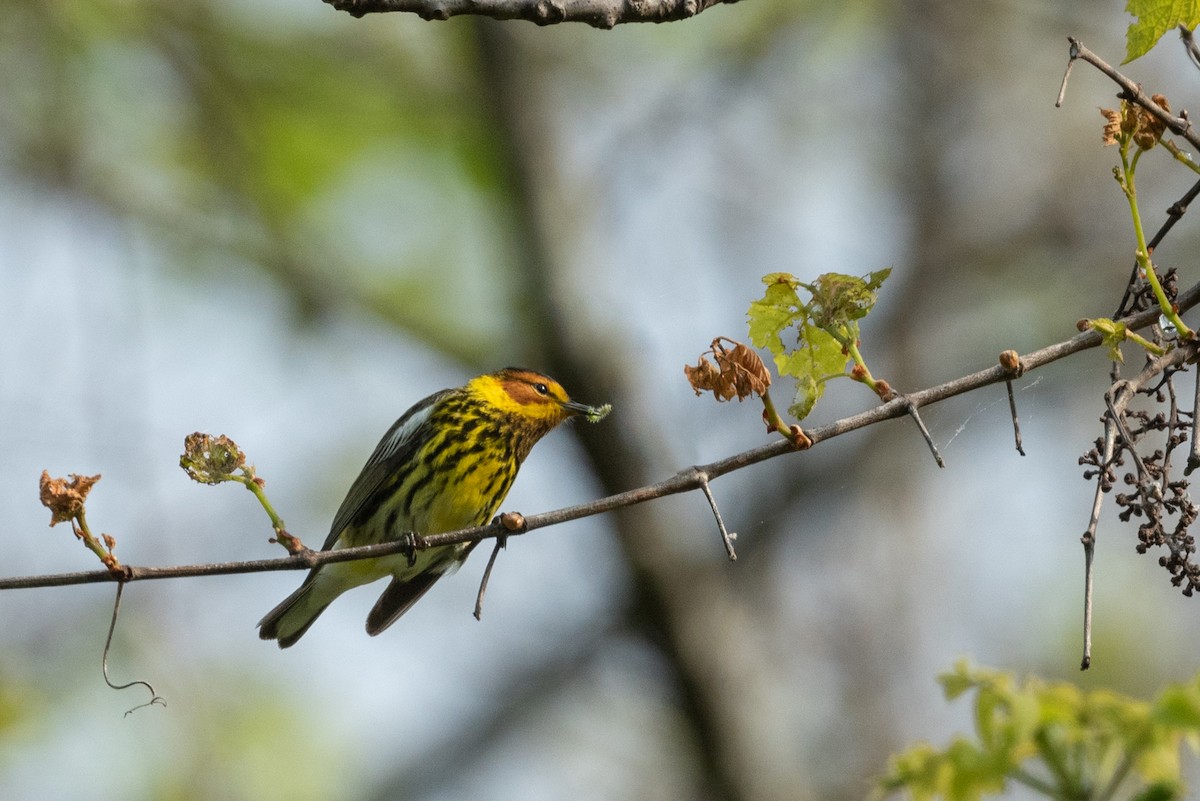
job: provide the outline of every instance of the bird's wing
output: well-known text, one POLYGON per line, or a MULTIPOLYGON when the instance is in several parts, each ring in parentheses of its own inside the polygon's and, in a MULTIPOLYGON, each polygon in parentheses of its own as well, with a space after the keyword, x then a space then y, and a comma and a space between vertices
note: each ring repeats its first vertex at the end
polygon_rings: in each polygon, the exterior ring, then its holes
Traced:
POLYGON ((431 395, 414 405, 397 420, 383 437, 351 486, 336 514, 323 548, 327 550, 332 548, 343 531, 351 522, 362 508, 365 502, 410 458, 413 451, 421 445, 426 436, 419 434, 438 402, 459 390, 447 389, 431 395))

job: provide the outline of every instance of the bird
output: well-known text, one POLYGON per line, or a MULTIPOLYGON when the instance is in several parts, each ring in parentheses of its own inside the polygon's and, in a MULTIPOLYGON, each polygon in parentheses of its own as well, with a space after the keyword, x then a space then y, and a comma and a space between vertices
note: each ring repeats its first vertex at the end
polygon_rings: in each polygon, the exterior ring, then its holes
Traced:
MULTIPOLYGON (((481 525, 490 520, 505 498, 525 458, 539 439, 570 418, 581 416, 598 423, 612 406, 594 407, 571 400, 561 385, 547 375, 525 368, 509 367, 473 378, 461 387, 438 391, 413 405, 385 433, 340 504, 322 551, 396 541, 410 533, 428 535, 481 525)), ((366 631, 373 637, 388 628, 428 591, 439 578, 457 570, 477 543, 460 543, 374 558, 317 565, 298 588, 258 622, 259 636, 287 649, 298 641, 330 604, 346 590, 388 577, 392 579, 366 618, 366 631)))

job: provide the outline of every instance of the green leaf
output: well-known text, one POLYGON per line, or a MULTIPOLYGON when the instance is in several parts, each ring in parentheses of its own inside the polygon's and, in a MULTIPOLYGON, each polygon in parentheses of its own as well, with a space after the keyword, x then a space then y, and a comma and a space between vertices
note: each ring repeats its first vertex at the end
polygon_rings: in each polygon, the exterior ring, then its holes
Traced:
POLYGON ((801 327, 798 347, 794 351, 775 354, 774 360, 777 372, 781 375, 795 376, 798 386, 788 413, 798 419, 804 419, 823 394, 826 381, 830 378, 844 374, 849 360, 840 343, 825 331, 810 324, 801 327))
POLYGON ((811 324, 806 324, 800 329, 798 354, 802 357, 800 370, 795 370, 796 364, 789 361, 790 370, 786 373, 781 369, 782 374, 794 375, 809 374, 816 380, 822 381, 845 373, 849 358, 839 342, 826 331, 811 324))
POLYGON ((811 411, 815 404, 823 394, 825 387, 825 383, 816 381, 812 376, 807 374, 796 377, 796 390, 788 410, 789 414, 798 420, 804 419, 811 411))
POLYGON ((777 356, 785 350, 780 334, 799 317, 803 316, 803 307, 796 292, 799 282, 795 277, 785 273, 771 273, 762 278, 767 287, 764 297, 751 303, 747 314, 750 340, 756 347, 765 347, 777 356))
POLYGON ((1103 344, 1107 347, 1110 360, 1123 363, 1123 356, 1119 346, 1127 340, 1127 329, 1125 323, 1114 321, 1108 318, 1097 318, 1088 320, 1091 327, 1102 335, 1103 344))
POLYGON ((1090 787, 1102 787, 1114 781, 1122 784, 1122 797, 1134 796, 1149 801, 1183 798, 1186 791, 1181 778, 1181 744, 1200 728, 1200 678, 1166 688, 1152 704, 1102 689, 1085 692, 1076 685, 1045 682, 1034 677, 1019 680, 1011 673, 972 667, 961 659, 950 672, 938 677, 948 699, 975 691, 975 738, 956 738, 941 750, 922 744, 892 759, 880 789, 893 793, 905 789, 915 798, 973 801, 1002 792, 1009 781, 1026 782, 1030 776, 1045 784, 1045 793, 1053 798, 1086 798, 1090 787))
POLYGON ((1200 0, 1128 0, 1126 7, 1127 12, 1138 19, 1129 25, 1127 32, 1127 54, 1123 63, 1127 63, 1145 54, 1170 30, 1181 25, 1193 30, 1200 22, 1200 0))
POLYGON ((1163 690, 1155 702, 1152 714, 1155 722, 1177 730, 1182 730, 1188 733, 1200 733, 1200 688, 1194 683, 1170 686, 1163 690))
POLYGON ((1133 801, 1172 801, 1184 797, 1186 788, 1178 782, 1158 782, 1148 786, 1130 800, 1133 801))
POLYGON ((800 284, 812 294, 812 299, 808 305, 809 314, 815 324, 831 332, 867 315, 875 303, 878 290, 891 271, 887 268, 862 277, 833 273, 822 274, 811 284, 800 284))
POLYGON ((980 748, 966 739, 960 738, 953 742, 947 750, 948 763, 951 769, 946 780, 945 797, 950 801, 976 801, 986 794, 995 794, 1003 791, 1006 781, 1006 775, 1011 766, 1003 754, 999 755, 988 748, 980 748))
POLYGON ((926 801, 935 797, 941 790, 939 774, 945 775, 947 771, 940 768, 944 762, 943 756, 930 743, 918 743, 904 752, 889 757, 888 771, 880 781, 881 788, 889 793, 905 788, 915 801, 926 801))
POLYGON ((941 674, 938 678, 938 682, 942 685, 944 695, 947 700, 954 700, 974 687, 976 683, 972 677, 967 674, 968 667, 964 659, 956 663, 954 672, 941 674))

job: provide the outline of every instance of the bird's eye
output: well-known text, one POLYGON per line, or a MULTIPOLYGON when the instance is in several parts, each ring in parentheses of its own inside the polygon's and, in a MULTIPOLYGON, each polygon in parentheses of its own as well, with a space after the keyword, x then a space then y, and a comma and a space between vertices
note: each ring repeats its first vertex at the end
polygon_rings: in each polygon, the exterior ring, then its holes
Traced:
POLYGON ((549 389, 547 385, 543 383, 534 383, 533 388, 540 394, 545 396, 549 396, 549 389))

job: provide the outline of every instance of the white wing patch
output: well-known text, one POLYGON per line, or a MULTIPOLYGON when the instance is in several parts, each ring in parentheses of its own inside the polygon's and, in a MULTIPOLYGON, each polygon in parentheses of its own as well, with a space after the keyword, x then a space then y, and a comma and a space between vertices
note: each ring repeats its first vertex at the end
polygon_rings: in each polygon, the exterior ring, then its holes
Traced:
POLYGON ((380 442, 367 464, 372 465, 385 461, 396 453, 428 419, 432 413, 435 403, 429 403, 420 408, 414 408, 412 412, 399 420, 380 442))

